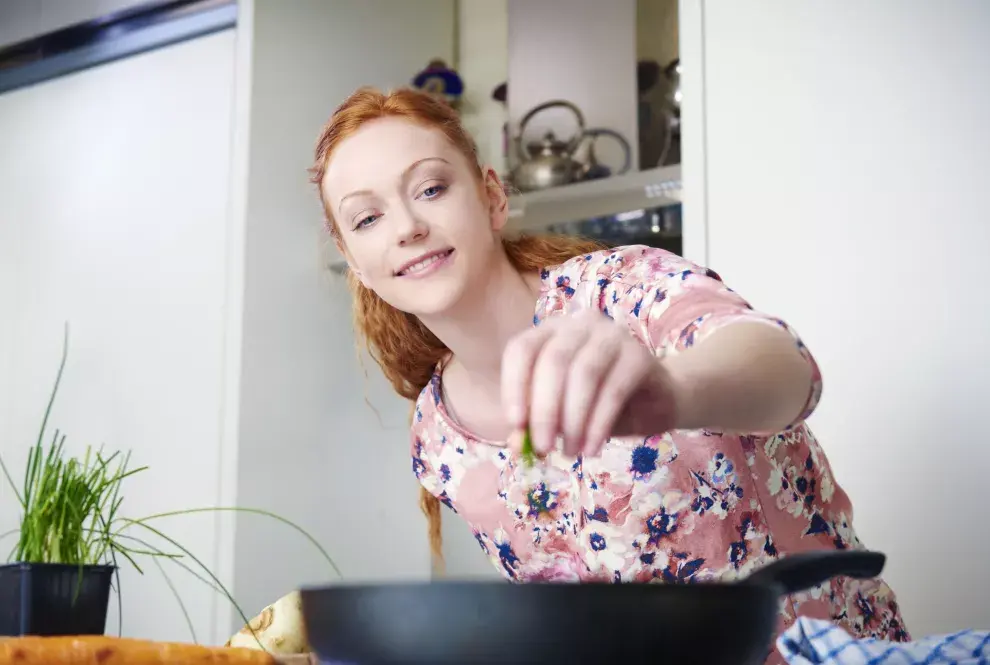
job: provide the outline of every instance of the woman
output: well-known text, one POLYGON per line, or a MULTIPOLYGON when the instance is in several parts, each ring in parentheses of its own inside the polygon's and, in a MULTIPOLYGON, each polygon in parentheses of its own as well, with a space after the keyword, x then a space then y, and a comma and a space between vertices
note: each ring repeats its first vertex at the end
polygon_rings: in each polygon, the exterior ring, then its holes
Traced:
MULTIPOLYGON (((753 310, 714 274, 664 250, 637 246, 606 249, 586 241, 561 237, 509 239, 502 234, 508 218, 507 197, 495 171, 478 165, 476 148, 451 109, 426 95, 404 90, 387 95, 365 88, 338 107, 318 141, 313 174, 333 237, 349 263, 356 327, 397 393, 415 402, 411 439, 414 470, 421 483, 434 552, 440 554, 440 502, 469 522, 482 549, 508 580, 523 582, 549 579, 682 582, 740 577, 782 555, 806 550, 861 547, 851 525, 851 506, 805 422, 821 395, 820 375, 813 358, 784 322, 753 310), (528 428, 541 463, 530 473, 519 456, 523 431, 528 428)), ((839 578, 811 592, 793 595, 783 606, 781 628, 800 615, 837 620, 855 635, 907 640, 893 593, 881 580, 861 581, 839 578)))

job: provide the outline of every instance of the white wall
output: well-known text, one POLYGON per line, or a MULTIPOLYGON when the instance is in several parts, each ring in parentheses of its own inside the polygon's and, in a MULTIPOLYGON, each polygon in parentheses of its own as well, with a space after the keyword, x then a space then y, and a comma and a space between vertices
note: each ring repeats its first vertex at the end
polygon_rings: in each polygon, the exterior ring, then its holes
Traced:
MULTIPOLYGON (((704 49, 689 53, 682 40, 686 93, 697 111, 699 88, 688 85, 689 73, 703 73, 708 181, 687 180, 690 195, 707 189, 708 264, 758 307, 778 313, 796 325, 822 364, 825 380, 824 400, 812 423, 855 506, 858 530, 869 546, 889 553, 887 576, 901 598, 909 628, 919 635, 965 627, 990 628, 986 476, 990 455, 983 418, 990 400, 990 303, 984 286, 990 281, 989 245, 990 169, 990 77, 990 4, 982 0, 840 2, 768 0, 744 2, 704 1, 704 49)), ((697 210, 688 201, 686 224, 694 224, 697 210)))
MULTIPOLYGON (((0 455, 21 469, 58 361, 62 320, 73 321, 73 349, 55 424, 66 428, 73 443, 106 441, 111 448, 134 449, 135 461, 152 466, 147 478, 127 494, 132 515, 176 508, 237 505, 267 509, 299 523, 326 545, 349 580, 429 578, 430 560, 408 448, 407 405, 395 398, 368 358, 366 381, 357 362, 348 295, 341 281, 323 270, 321 214, 306 172, 321 125, 349 92, 362 85, 403 86, 434 56, 453 60, 454 0, 401 4, 381 2, 241 0, 238 32, 229 31, 78 73, 0 96, 0 339, 0 455)), ((202 516, 169 522, 232 590, 249 615, 299 585, 330 580, 333 574, 312 547, 290 529, 260 517, 202 516)), ((188 641, 186 623, 153 568, 145 578, 125 577, 125 635, 188 641)), ((182 573, 176 577, 201 641, 220 643, 241 624, 230 605, 182 573)), ((11 497, 5 486, 0 495, 0 530, 17 524, 11 497)))
MULTIPOLYGON (((50 426, 62 428, 73 451, 105 443, 109 450, 133 450, 133 463, 151 468, 126 482, 124 511, 130 518, 176 509, 214 506, 221 502, 217 483, 224 464, 218 449, 224 389, 222 384, 232 98, 235 36, 227 31, 0 95, 0 451, 16 478, 21 478, 28 447, 34 441, 60 357, 63 321, 71 321, 71 349, 62 390, 50 426)), ((123 575, 124 635, 160 639, 191 639, 181 611, 154 565, 148 561, 144 578, 125 565, 123 575)), ((160 525, 212 568, 219 566, 215 514, 172 518, 160 525)), ((212 639, 214 592, 183 571, 166 563, 202 641, 212 639)), ((17 507, 9 488, 0 480, 0 532, 17 527, 17 507)), ((108 630, 116 632, 116 604, 112 602, 108 630)))
MULTIPOLYGON (((239 429, 238 504, 263 507, 299 521, 330 550, 348 579, 428 578, 431 570, 424 523, 417 504, 417 485, 410 466, 407 404, 394 397, 370 359, 366 381, 356 360, 348 294, 341 280, 319 271, 319 244, 326 241, 316 193, 307 176, 319 130, 345 96, 361 85, 404 86, 433 56, 453 60, 453 0, 420 0, 416 2, 299 0, 258 0, 241 5, 241 14, 253 3, 253 59, 249 171, 246 226, 242 385, 239 429), (381 422, 365 402, 367 397, 380 411, 381 422)), ((242 517, 237 520, 235 590, 239 600, 254 612, 300 584, 333 580, 327 566, 305 542, 284 528, 261 519, 242 517)))
POLYGON ((503 126, 509 117, 506 105, 491 98, 496 86, 507 81, 508 73, 508 19, 507 0, 457 0, 458 11, 456 68, 465 83, 461 112, 462 122, 475 139, 481 160, 492 165, 502 174, 508 165, 503 155, 503 126))

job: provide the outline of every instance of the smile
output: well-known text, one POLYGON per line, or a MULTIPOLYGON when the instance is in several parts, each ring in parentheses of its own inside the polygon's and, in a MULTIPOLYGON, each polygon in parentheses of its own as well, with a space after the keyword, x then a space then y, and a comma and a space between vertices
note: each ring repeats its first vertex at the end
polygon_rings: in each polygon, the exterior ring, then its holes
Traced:
POLYGON ((435 251, 422 256, 406 264, 395 273, 396 276, 403 277, 413 277, 422 276, 435 271, 445 264, 454 251, 451 247, 450 249, 441 250, 435 251))

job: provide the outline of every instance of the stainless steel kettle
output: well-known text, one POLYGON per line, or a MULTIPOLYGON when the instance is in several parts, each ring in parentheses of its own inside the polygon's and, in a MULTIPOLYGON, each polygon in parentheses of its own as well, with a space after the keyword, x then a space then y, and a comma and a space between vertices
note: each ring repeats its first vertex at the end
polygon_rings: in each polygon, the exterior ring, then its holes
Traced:
POLYGON ((579 108, 570 102, 563 100, 553 100, 541 104, 530 110, 523 118, 514 141, 516 154, 519 162, 511 171, 511 181, 516 188, 523 192, 545 189, 570 183, 580 179, 585 168, 583 164, 575 159, 574 155, 585 137, 585 119, 579 108), (566 141, 558 139, 554 133, 548 130, 540 141, 528 142, 524 153, 522 142, 526 126, 538 113, 554 107, 567 108, 575 115, 578 123, 578 129, 572 138, 566 141))

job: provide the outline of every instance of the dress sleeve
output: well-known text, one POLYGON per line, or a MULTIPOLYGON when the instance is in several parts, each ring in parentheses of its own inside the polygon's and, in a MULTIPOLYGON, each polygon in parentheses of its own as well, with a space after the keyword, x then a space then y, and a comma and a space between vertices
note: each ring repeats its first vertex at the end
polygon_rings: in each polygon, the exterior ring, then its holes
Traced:
POLYGON ((597 282, 601 289, 596 295, 603 312, 615 319, 624 319, 634 334, 658 356, 676 353, 697 344, 717 330, 737 322, 757 322, 778 327, 791 335, 798 350, 812 369, 812 385, 804 407, 792 426, 808 418, 819 403, 822 387, 821 374, 817 363, 796 332, 780 319, 755 310, 741 297, 725 285, 716 273, 662 249, 643 247, 631 247, 611 256, 612 269, 598 272, 597 282))

